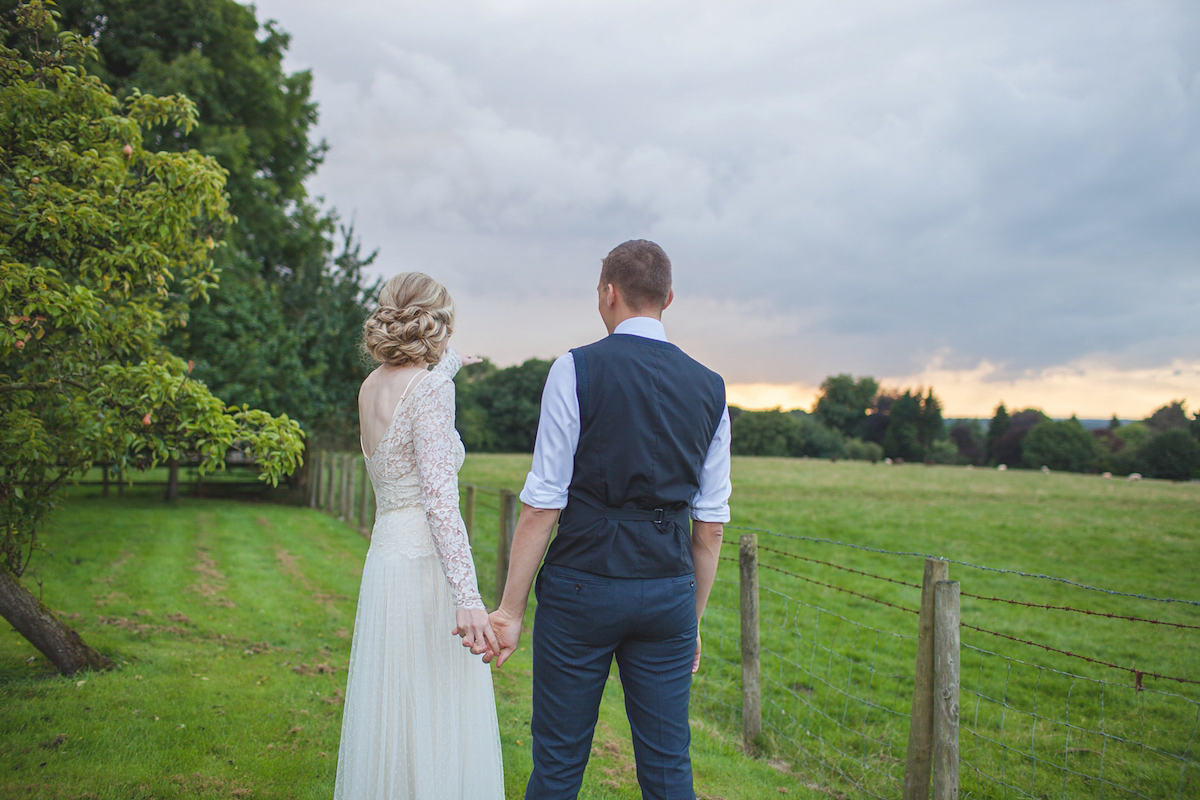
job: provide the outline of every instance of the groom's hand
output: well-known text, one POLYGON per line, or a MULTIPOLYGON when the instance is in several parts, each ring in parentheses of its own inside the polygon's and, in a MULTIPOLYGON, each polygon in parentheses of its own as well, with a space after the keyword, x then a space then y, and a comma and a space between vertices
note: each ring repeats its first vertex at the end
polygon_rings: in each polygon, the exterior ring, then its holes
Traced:
POLYGON ((692 670, 693 675, 698 672, 700 662, 702 645, 700 634, 698 632, 696 640, 696 645, 692 670))
MULTIPOLYGON (((496 663, 498 667, 503 666, 511 654, 516 651, 522 631, 522 618, 509 614, 502 606, 488 616, 499 647, 496 663)), ((484 655, 484 662, 490 662, 493 654, 489 652, 484 655)))
POLYGON ((478 655, 483 654, 485 663, 489 656, 499 651, 499 646, 485 610, 481 609, 456 609, 456 626, 451 633, 460 637, 463 646, 469 648, 472 654, 478 655))

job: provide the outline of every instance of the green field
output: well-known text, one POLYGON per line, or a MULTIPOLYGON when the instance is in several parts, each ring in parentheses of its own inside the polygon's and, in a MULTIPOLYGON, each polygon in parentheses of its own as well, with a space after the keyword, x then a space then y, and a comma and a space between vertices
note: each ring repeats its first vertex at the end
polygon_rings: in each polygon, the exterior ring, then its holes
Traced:
MULTIPOLYGON (((115 672, 61 678, 14 632, 0 638, 0 795, 16 797, 330 797, 355 598, 366 541, 342 524, 311 510, 224 500, 182 500, 168 507, 149 489, 106 498, 86 487, 56 512, 28 583, 121 666, 115 672)), ((919 584, 923 560, 788 537, 825 538, 882 549, 931 553, 975 564, 1058 576, 1123 592, 1200 600, 1200 484, 1130 483, 1089 476, 768 459, 734 459, 734 525, 771 530, 760 535, 765 737, 758 760, 740 753, 736 564, 725 560, 705 625, 706 657, 695 690, 693 720, 697 793, 710 798, 899 796, 911 692, 914 615, 833 588, 916 608, 919 590, 835 567, 919 584)), ((1195 765, 1199 687, 1145 677, 1139 693, 1130 674, 964 628, 962 716, 962 797, 1103 796, 1200 797, 1195 765)), ((963 622, 1148 672, 1200 679, 1200 631, 963 598, 963 622)), ((1101 594, 1058 583, 951 564, 950 574, 968 593, 1200 625, 1200 606, 1101 594)), ((606 697, 583 798, 638 798, 617 680, 606 697)), ((495 675, 509 796, 519 797, 529 768, 529 658, 526 650, 495 675)), ((520 488, 529 456, 470 456, 461 479, 487 487, 520 488)), ((481 588, 489 601, 494 583, 496 497, 480 490, 475 537, 481 588)), ((741 530, 733 526, 726 537, 732 560, 741 530)))

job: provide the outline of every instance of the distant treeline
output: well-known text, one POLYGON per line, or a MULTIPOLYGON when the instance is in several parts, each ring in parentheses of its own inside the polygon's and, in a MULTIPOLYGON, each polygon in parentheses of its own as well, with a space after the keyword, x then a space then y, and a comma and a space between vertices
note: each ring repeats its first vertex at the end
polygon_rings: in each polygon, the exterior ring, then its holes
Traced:
MULTIPOLYGON (((1181 480, 1200 476, 1200 413, 1188 417, 1183 400, 1167 404, 1142 421, 1122 424, 1115 416, 1107 428, 1088 431, 1076 418, 1055 421, 1034 407, 1010 413, 1001 403, 990 421, 970 420, 945 421, 940 402, 932 389, 883 389, 874 378, 843 374, 826 378, 812 411, 750 411, 731 406, 733 453, 739 455, 799 457, 992 466, 1131 475, 1181 480)), ((535 441, 542 389, 552 361, 534 359, 502 370, 488 361, 466 367, 458 375, 458 428, 469 452, 531 452, 535 441)))
POLYGON ((1172 402, 1156 410, 1145 420, 1122 425, 1115 415, 1107 428, 1089 431, 1075 418, 1054 421, 1036 407, 1010 413, 1001 403, 986 426, 979 419, 944 422, 939 401, 931 390, 885 390, 870 376, 856 379, 844 374, 825 379, 813 411, 730 411, 736 414, 733 427, 734 454, 913 461, 940 464, 983 465, 1127 475, 1136 472, 1146 476, 1182 480, 1200 476, 1200 413, 1189 418, 1183 401, 1172 402))

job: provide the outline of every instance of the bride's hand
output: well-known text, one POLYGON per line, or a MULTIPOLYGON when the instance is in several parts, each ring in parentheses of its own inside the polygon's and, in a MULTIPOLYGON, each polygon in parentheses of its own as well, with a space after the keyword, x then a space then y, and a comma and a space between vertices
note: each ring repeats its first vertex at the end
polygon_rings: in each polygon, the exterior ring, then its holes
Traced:
POLYGON ((460 637, 463 646, 469 648, 476 655, 485 654, 485 659, 489 660, 488 656, 495 657, 500 651, 500 647, 492 628, 486 610, 480 608, 476 609, 457 609, 456 614, 456 626, 451 633, 460 637))
POLYGON ((476 356, 469 356, 460 354, 459 357, 464 367, 465 366, 477 363, 480 363, 484 360, 480 357, 476 356))

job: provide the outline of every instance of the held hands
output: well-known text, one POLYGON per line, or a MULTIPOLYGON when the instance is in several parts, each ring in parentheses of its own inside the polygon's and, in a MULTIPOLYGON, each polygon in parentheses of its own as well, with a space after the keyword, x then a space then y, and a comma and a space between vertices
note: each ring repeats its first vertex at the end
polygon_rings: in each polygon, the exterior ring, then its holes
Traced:
POLYGON ((502 607, 491 613, 489 618, 491 627, 498 641, 499 645, 495 654, 490 652, 485 654, 483 659, 485 663, 490 663, 493 657, 497 657, 497 667, 502 666, 516 649, 519 642, 522 629, 522 618, 511 615, 502 607))
POLYGON ((698 672, 701 656, 702 644, 700 635, 698 632, 696 640, 696 645, 693 664, 692 667, 692 673, 694 674, 698 672))
POLYGON ((502 651, 490 622, 486 611, 481 608, 476 609, 457 609, 456 614, 456 626, 451 633, 460 637, 463 646, 469 648, 472 654, 483 654, 485 664, 502 651))

